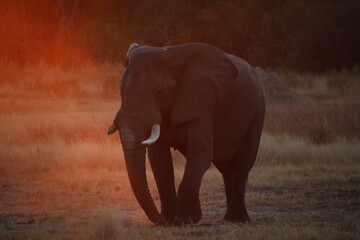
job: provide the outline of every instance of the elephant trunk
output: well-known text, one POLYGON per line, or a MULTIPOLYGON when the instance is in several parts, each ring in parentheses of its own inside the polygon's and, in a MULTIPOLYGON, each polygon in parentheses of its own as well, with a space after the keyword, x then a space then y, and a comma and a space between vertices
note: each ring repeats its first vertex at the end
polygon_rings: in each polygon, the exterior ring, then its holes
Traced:
POLYGON ((163 224, 166 222, 165 218, 160 215, 156 207, 152 198, 148 187, 148 183, 146 178, 145 157, 146 148, 138 141, 137 137, 131 129, 127 127, 122 126, 120 129, 120 135, 123 147, 125 158, 126 165, 131 187, 137 200, 143 209, 150 220, 151 221, 156 224, 163 224))

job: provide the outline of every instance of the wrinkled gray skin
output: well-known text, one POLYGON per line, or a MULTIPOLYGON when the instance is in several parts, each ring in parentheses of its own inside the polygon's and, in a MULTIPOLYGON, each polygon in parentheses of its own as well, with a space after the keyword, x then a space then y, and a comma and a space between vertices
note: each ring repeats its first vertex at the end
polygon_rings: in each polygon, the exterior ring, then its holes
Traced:
POLYGON ((199 190, 204 173, 210 166, 212 162, 222 174, 226 190, 227 209, 224 219, 235 222, 250 221, 244 202, 244 195, 247 178, 256 158, 263 125, 265 104, 263 92, 253 68, 243 60, 235 56, 228 54, 213 46, 200 43, 191 43, 182 45, 160 48, 131 44, 126 60, 126 70, 120 82, 122 104, 109 130, 109 134, 119 130, 131 187, 138 201, 150 220, 156 224, 185 224, 198 222, 202 216, 199 198, 199 190), (161 214, 157 210, 149 191, 145 171, 145 157, 146 147, 159 192, 161 203, 161 214), (169 148, 178 149, 187 159, 183 178, 177 193, 175 188, 173 164, 169 148), (161 132, 159 139, 152 145, 146 146, 140 143, 149 137, 153 124, 160 124, 161 132))

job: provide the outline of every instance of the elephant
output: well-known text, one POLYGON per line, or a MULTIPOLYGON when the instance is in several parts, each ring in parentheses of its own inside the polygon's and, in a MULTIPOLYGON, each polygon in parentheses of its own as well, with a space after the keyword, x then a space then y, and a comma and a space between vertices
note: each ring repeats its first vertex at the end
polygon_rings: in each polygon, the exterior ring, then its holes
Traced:
POLYGON ((129 48, 125 62, 125 70, 120 81, 121 106, 108 130, 108 135, 118 131, 123 148, 128 176, 133 193, 149 219, 156 225, 164 225, 171 224, 180 225, 196 223, 203 217, 199 199, 199 191, 204 174, 212 163, 220 172, 224 181, 227 209, 223 220, 234 222, 243 222, 250 221, 244 202, 245 189, 248 175, 254 164, 257 155, 265 114, 265 101, 262 87, 252 66, 240 58, 225 52, 214 46, 203 43, 189 43, 180 45, 161 47, 144 46, 134 43, 129 48), (161 212, 158 211, 150 194, 146 177, 145 160, 146 150, 158 190, 161 204, 161 212), (186 162, 182 180, 177 191, 175 185, 171 148, 179 151, 186 158, 186 162))

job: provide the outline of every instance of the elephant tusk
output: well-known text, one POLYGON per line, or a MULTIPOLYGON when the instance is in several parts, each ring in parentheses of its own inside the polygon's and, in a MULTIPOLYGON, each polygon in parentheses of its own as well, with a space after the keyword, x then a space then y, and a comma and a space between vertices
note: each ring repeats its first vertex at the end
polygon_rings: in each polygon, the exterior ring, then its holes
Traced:
POLYGON ((107 131, 108 135, 110 135, 116 132, 118 129, 116 125, 112 124, 108 129, 108 133, 107 131))
POLYGON ((152 126, 151 134, 149 138, 143 141, 142 142, 143 145, 150 145, 156 142, 158 139, 160 135, 160 125, 158 124, 156 124, 152 126))

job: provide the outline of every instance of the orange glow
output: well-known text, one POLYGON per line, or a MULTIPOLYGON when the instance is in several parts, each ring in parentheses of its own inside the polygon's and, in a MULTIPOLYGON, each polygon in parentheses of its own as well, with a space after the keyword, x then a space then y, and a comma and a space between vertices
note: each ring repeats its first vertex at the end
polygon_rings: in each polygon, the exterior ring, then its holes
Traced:
POLYGON ((20 213, 24 215, 36 215, 41 214, 69 216, 91 216, 96 209, 112 210, 127 214, 132 214, 137 220, 146 219, 141 209, 134 212, 123 202, 132 202, 137 205, 131 192, 124 166, 123 154, 118 136, 107 136, 106 131, 120 105, 118 83, 123 67, 119 64, 105 65, 95 60, 87 51, 84 39, 78 34, 79 30, 72 24, 60 28, 62 13, 55 1, 1 1, 0 6, 0 50, 6 58, 0 58, 0 186, 2 191, 0 195, 0 212, 10 216, 20 213))
POLYGON ((96 61, 87 53, 86 44, 86 39, 82 38, 79 26, 75 26, 73 19, 74 17, 68 9, 64 9, 56 3, 58 1, 29 1, 4 2, 0 3, 0 52, 2 52, 2 60, 23 63, 30 61, 35 62, 41 61, 50 64, 60 65, 66 67, 87 63, 95 63, 96 61))

